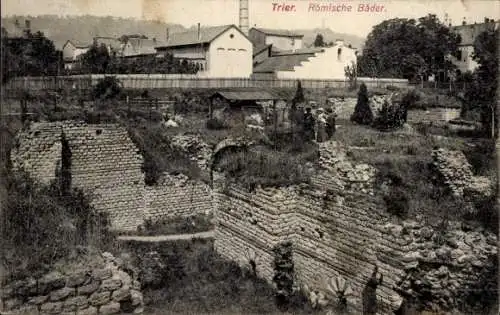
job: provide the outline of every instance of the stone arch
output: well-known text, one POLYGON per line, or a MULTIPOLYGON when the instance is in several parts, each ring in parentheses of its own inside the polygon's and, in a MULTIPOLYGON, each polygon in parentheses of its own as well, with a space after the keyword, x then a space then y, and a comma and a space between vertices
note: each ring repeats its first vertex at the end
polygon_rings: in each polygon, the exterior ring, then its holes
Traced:
POLYGON ((215 147, 211 156, 209 164, 210 168, 210 172, 212 173, 224 155, 230 152, 243 152, 247 150, 251 143, 244 139, 238 138, 226 138, 218 143, 215 147))

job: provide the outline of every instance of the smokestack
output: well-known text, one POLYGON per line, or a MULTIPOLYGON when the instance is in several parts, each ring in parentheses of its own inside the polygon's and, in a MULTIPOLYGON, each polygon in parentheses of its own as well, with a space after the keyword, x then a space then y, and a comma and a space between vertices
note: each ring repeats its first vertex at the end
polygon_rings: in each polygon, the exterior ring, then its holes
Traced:
POLYGON ((240 0, 239 9, 239 27, 242 32, 246 35, 248 36, 249 26, 249 7, 248 0, 240 0))
POLYGON ((198 37, 198 41, 202 40, 201 39, 201 30, 200 23, 198 23, 197 26, 198 37))
POLYGON ((28 31, 32 30, 31 29, 31 25, 30 20, 25 20, 25 29, 28 31))
POLYGON ((166 28, 166 42, 170 41, 169 40, 169 28, 166 28))

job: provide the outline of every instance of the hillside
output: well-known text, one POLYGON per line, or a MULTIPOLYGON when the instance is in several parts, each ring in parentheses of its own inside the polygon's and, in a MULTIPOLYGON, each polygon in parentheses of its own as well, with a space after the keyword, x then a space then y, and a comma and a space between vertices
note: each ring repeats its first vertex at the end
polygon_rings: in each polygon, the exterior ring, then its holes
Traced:
MULTIPOLYGON (((54 15, 43 15, 35 17, 27 16, 22 16, 2 17, 2 25, 8 32, 12 32, 14 28, 14 23, 17 18, 23 26, 25 18, 31 19, 31 26, 33 31, 41 31, 50 39, 55 43, 57 49, 61 49, 65 42, 69 39, 73 39, 83 43, 90 43, 95 36, 116 37, 126 34, 142 34, 152 38, 156 38, 161 41, 165 39, 167 27, 171 34, 177 32, 187 30, 184 26, 177 24, 171 24, 160 22, 139 20, 130 18, 108 17, 100 17, 87 15, 83 16, 75 16, 61 17, 54 15)), ((307 46, 312 45, 317 34, 320 33, 324 36, 326 42, 334 41, 338 38, 343 38, 346 43, 359 49, 364 42, 364 38, 349 34, 344 34, 327 29, 304 29, 295 31, 304 35, 304 44, 307 46)))
POLYGON ((298 33, 304 35, 304 45, 308 46, 313 44, 317 34, 322 34, 325 42, 328 43, 337 39, 343 39, 346 44, 351 44, 354 48, 362 49, 364 45, 366 39, 355 35, 338 32, 333 31, 328 28, 320 29, 322 28, 317 28, 313 29, 300 29, 295 31, 298 33))

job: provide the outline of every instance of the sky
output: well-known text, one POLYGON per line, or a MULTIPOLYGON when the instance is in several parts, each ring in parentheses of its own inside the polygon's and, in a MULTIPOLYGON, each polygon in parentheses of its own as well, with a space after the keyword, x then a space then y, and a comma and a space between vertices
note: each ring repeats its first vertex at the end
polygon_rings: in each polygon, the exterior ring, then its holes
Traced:
MULTIPOLYGON (((363 0, 290 0, 286 1, 274 0, 249 0, 249 27, 255 26, 266 28, 293 29, 328 27, 337 32, 352 34, 365 37, 371 30, 373 26, 386 19, 399 17, 418 18, 430 13, 435 14, 443 21, 446 12, 454 25, 460 24, 465 18, 467 22, 482 22, 485 16, 496 20, 500 18, 500 0, 363 0), (351 12, 319 12, 313 9, 321 5, 330 5, 335 6, 351 6, 351 12), (379 8, 379 12, 357 12, 359 5, 365 3, 379 8), (273 10, 273 5, 277 10, 277 6, 283 4, 295 7, 288 12, 284 11, 273 10)), ((1 7, 2 16, 15 15, 40 15, 45 14, 68 15, 79 15, 86 14, 102 16, 111 16, 130 17, 140 19, 160 20, 169 23, 176 23, 189 27, 198 23, 205 25, 238 24, 239 0, 1 0, 1 7)))

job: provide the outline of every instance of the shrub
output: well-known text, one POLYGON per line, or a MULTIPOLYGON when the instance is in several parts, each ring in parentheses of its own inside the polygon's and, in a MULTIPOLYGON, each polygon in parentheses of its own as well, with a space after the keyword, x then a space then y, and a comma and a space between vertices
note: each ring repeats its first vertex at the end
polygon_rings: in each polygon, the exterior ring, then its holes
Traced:
POLYGON ((94 99, 107 100, 116 98, 122 92, 122 88, 119 80, 115 77, 111 76, 107 76, 106 78, 100 79, 96 85, 93 90, 93 95, 94 99))
POLYGON ((395 105, 390 105, 386 99, 383 105, 378 114, 376 118, 373 122, 373 126, 377 129, 383 131, 387 131, 399 128, 404 124, 405 114, 404 110, 401 106, 395 105))
POLYGON ((368 93, 366 85, 362 83, 359 90, 357 103, 355 107, 354 112, 351 116, 350 120, 359 124, 365 124, 363 125, 371 124, 373 120, 373 114, 370 107, 369 102, 368 93))
POLYGON ((212 130, 220 130, 229 128, 229 127, 226 122, 223 121, 217 118, 210 118, 212 119, 208 119, 206 125, 207 129, 212 130))
POLYGON ((294 286, 294 264, 292 256, 292 242, 285 242, 277 245, 273 248, 274 258, 274 273, 273 282, 275 283, 277 291, 276 294, 276 301, 278 308, 287 310, 291 303, 291 298, 294 292, 293 288, 294 286))
POLYGON ((392 214, 402 218, 405 218, 408 213, 409 209, 409 200, 404 190, 398 187, 391 187, 388 194, 386 194, 383 198, 386 204, 387 211, 392 214))
POLYGON ((1 235, 2 249, 0 256, 4 270, 10 270, 10 275, 6 280, 21 278, 30 275, 44 273, 59 260, 66 257, 75 247, 82 245, 90 245, 105 246, 104 241, 110 240, 111 236, 108 230, 109 222, 104 214, 96 213, 90 202, 90 198, 79 190, 73 189, 65 193, 54 183, 49 186, 40 185, 24 174, 13 174, 7 171, 3 171, 3 178, 6 183, 7 197, 3 206, 1 235))

